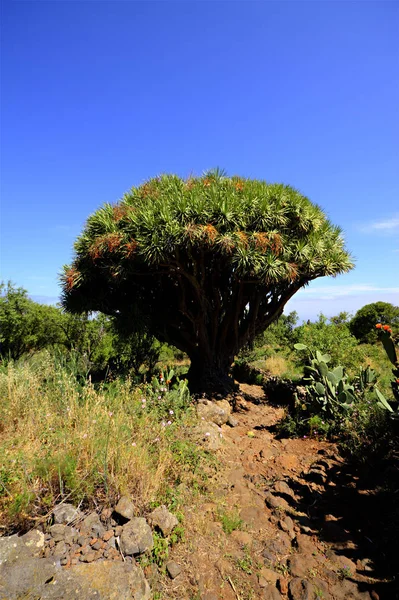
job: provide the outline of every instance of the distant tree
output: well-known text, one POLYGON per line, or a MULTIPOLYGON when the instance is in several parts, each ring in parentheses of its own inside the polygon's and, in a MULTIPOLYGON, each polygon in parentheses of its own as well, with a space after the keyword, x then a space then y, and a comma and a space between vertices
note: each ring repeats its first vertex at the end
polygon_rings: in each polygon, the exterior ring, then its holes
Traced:
POLYGON ((337 315, 330 318, 331 323, 336 325, 349 324, 349 322, 351 318, 351 314, 347 312, 343 311, 337 315))
POLYGON ((15 287, 10 281, 6 285, 3 281, 0 285, 0 358, 10 358, 16 360, 26 353, 42 349, 47 346, 62 342, 62 333, 60 328, 61 312, 56 307, 39 304, 30 299, 25 289, 15 287))
POLYGON ((286 315, 284 313, 261 334, 256 338, 255 343, 256 346, 261 346, 265 345, 272 346, 284 346, 293 344, 294 329, 298 321, 299 316, 295 310, 286 315))
POLYGON ((200 177, 184 180, 172 175, 164 175, 133 189, 115 206, 106 204, 90 217, 84 230, 75 245, 75 258, 72 265, 63 269, 63 307, 72 312, 100 311, 118 318, 136 313, 151 334, 187 353, 191 360, 189 377, 192 389, 198 391, 226 390, 231 387, 228 371, 237 352, 280 316, 287 301, 301 288, 315 278, 349 271, 353 265, 344 245, 340 230, 329 222, 320 208, 289 186, 226 176, 217 170, 200 177))
POLYGON ((376 325, 378 323, 390 325, 394 333, 399 332, 399 307, 385 302, 380 301, 363 306, 354 316, 350 323, 350 329, 353 335, 362 343, 374 343, 378 340, 376 325))

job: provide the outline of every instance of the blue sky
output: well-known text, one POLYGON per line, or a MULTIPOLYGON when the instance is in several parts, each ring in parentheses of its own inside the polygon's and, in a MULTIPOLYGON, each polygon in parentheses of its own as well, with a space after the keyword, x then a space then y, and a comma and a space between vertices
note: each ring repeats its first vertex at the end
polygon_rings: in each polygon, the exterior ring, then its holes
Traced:
POLYGON ((2 0, 1 278, 25 287, 36 300, 57 301, 59 269, 71 260, 73 243, 88 215, 106 201, 117 201, 126 190, 161 172, 174 172, 184 176, 218 166, 233 174, 289 183, 323 207, 333 222, 343 227, 348 247, 356 258, 356 270, 335 279, 322 278, 297 294, 287 307, 298 311, 302 319, 346 310, 353 311, 367 303, 382 299, 399 305, 399 192, 398 49, 399 3, 390 1, 308 1, 244 2, 213 1, 182 2, 2 0))

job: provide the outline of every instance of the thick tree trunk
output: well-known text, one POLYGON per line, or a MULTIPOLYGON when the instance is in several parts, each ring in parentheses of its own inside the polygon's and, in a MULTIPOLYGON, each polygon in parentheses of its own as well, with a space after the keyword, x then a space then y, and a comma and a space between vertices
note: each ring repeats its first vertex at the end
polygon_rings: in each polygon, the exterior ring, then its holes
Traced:
POLYGON ((230 367, 235 357, 228 353, 219 353, 214 356, 204 356, 199 353, 190 357, 191 361, 191 365, 188 374, 189 385, 192 393, 220 394, 226 395, 234 391, 235 387, 233 378, 229 375, 230 367))

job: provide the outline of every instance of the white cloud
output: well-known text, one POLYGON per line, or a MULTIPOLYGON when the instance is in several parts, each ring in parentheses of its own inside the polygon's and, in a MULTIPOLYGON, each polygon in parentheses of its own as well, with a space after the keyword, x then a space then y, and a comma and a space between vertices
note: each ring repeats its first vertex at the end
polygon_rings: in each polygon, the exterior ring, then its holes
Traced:
POLYGON ((345 296, 350 296, 370 293, 393 294, 399 294, 399 287, 380 287, 368 284, 351 284, 349 285, 335 285, 312 287, 304 288, 298 292, 298 296, 312 296, 312 299, 329 300, 345 296))
POLYGON ((382 220, 376 221, 363 226, 359 229, 366 233, 371 233, 375 232, 380 233, 394 233, 399 232, 399 215, 396 214, 390 218, 386 218, 382 220))

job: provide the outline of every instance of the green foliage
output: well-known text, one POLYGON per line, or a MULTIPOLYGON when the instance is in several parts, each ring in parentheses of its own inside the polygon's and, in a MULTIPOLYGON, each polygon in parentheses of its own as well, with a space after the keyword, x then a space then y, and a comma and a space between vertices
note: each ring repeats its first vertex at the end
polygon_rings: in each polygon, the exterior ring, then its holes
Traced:
POLYGON ((10 282, 6 287, 2 282, 0 289, 0 357, 3 362, 11 359, 15 360, 46 348, 52 350, 54 358, 60 365, 76 375, 83 381, 89 376, 98 380, 106 376, 121 374, 125 375, 132 374, 138 375, 141 369, 152 372, 158 359, 159 343, 142 328, 131 332, 120 319, 110 318, 100 313, 90 317, 87 313, 78 315, 65 313, 58 307, 41 305, 28 298, 26 290, 14 287, 10 282))
MULTIPOLYGON (((397 353, 395 342, 392 336, 392 330, 388 325, 382 326, 378 323, 376 327, 379 338, 382 342, 385 351, 388 358, 393 365, 392 373, 393 377, 391 384, 392 393, 396 402, 399 402, 399 359, 397 353)), ((376 388, 376 392, 379 403, 381 407, 390 412, 392 417, 399 418, 399 408, 395 411, 380 391, 376 388)))
POLYGON ((370 406, 372 402, 376 406, 376 402, 371 400, 376 380, 376 374, 369 366, 365 369, 361 367, 356 377, 350 382, 342 366, 332 368, 328 367, 331 360, 329 355, 311 351, 303 344, 296 344, 295 349, 301 352, 306 352, 308 363, 305 367, 305 376, 301 385, 296 388, 293 414, 288 416, 280 426, 280 430, 290 435, 300 434, 324 436, 339 435, 345 438, 349 422, 362 413, 370 413, 370 406))
MULTIPOLYGON (((301 343, 310 348, 318 348, 320 352, 330 354, 332 364, 342 364, 349 368, 357 368, 359 363, 359 358, 356 351, 357 344, 357 340, 350 332, 347 324, 340 322, 337 324, 333 322, 334 317, 330 321, 322 314, 320 314, 318 320, 315 322, 304 324, 294 330, 294 338, 297 343, 301 343)), ((305 354, 300 360, 301 364, 305 364, 306 358, 305 354)))
POLYGON ((243 525, 243 522, 238 513, 235 509, 235 511, 221 511, 217 514, 222 525, 223 530, 226 534, 230 534, 237 529, 241 529, 243 525))
POLYGON ((191 362, 190 376, 200 387, 211 381, 215 385, 226 377, 228 369, 238 351, 268 327, 282 313, 284 306, 297 290, 315 278, 349 271, 353 265, 344 245, 340 229, 329 222, 320 208, 289 186, 226 176, 217 170, 200 177, 184 180, 172 175, 164 175, 133 189, 115 207, 107 203, 88 219, 85 229, 75 244, 75 258, 71 267, 65 267, 62 278, 64 307, 73 312, 98 311, 114 316, 121 315, 134 327, 137 321, 161 341, 175 346, 189 355, 191 362))
MULTIPOLYGON (((341 365, 329 371, 328 364, 332 358, 327 354, 321 354, 318 350, 314 353, 307 348, 304 344, 295 344, 295 349, 302 351, 306 351, 310 356, 309 364, 305 366, 305 375, 304 379, 305 387, 305 396, 296 400, 306 404, 306 410, 312 414, 324 414, 326 419, 333 420, 345 411, 351 409, 356 399, 354 386, 347 383, 347 378, 341 365)), ((375 377, 368 368, 366 372, 361 371, 361 385, 367 385, 367 381, 371 380, 375 377)))
POLYGON ((352 334, 362 343, 375 343, 378 338, 377 331, 375 325, 378 323, 390 325, 395 333, 399 332, 399 307, 393 305, 385 302, 376 302, 364 306, 358 311, 350 322, 350 329, 352 334))
POLYGON ((22 288, 17 288, 9 281, 8 284, 0 283, 0 357, 4 360, 10 359, 17 360, 23 355, 62 342, 63 336, 60 327, 60 312, 55 307, 39 304, 28 298, 27 291, 22 288))
POLYGON ((260 335, 256 338, 254 343, 255 347, 270 346, 276 347, 277 346, 288 346, 292 345, 294 338, 294 329, 298 321, 298 315, 296 311, 292 311, 287 315, 283 314, 260 335))

